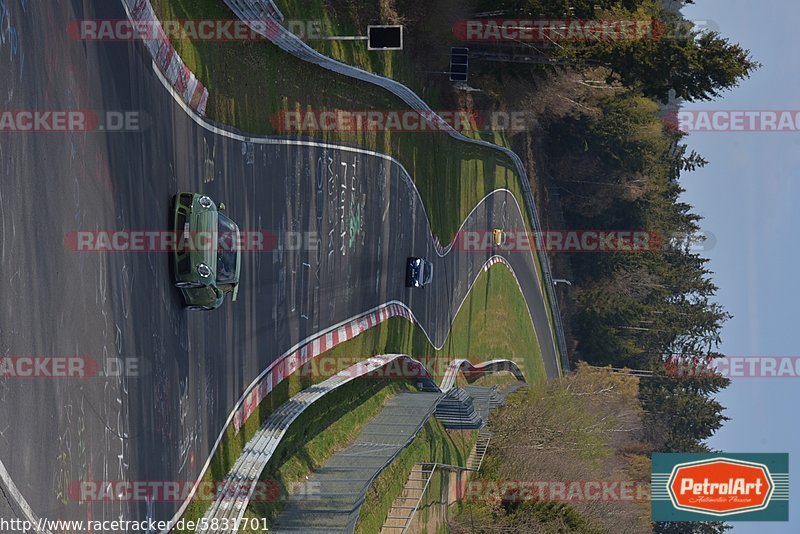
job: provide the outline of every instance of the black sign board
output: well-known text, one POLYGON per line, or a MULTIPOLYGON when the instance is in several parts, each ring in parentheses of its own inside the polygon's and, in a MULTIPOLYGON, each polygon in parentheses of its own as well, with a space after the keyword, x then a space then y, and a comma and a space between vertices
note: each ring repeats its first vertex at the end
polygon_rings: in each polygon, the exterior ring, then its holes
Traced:
POLYGON ((403 27, 399 25, 379 25, 377 26, 368 26, 368 50, 403 50, 403 27))
POLYGON ((468 78, 469 48, 453 47, 451 50, 450 73, 450 81, 466 82, 468 78))

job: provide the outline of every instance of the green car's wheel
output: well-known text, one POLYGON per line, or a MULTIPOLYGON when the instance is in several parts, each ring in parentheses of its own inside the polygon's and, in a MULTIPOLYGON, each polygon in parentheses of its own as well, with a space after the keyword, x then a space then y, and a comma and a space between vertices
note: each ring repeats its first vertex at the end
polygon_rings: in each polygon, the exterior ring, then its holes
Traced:
POLYGON ((191 305, 186 307, 187 310, 194 311, 210 311, 214 308, 207 307, 205 306, 191 305))
POLYGON ((192 282, 180 281, 175 283, 175 287, 182 289, 194 289, 202 287, 202 284, 196 282, 192 282))

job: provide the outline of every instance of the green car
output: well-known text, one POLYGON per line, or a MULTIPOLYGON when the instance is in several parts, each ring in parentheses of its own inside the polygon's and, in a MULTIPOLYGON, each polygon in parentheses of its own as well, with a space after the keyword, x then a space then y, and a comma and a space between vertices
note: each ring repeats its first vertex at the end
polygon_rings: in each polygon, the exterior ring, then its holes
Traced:
POLYGON ((173 199, 173 227, 176 242, 173 251, 175 285, 182 291, 188 310, 212 310, 221 306, 227 293, 231 294, 231 300, 235 302, 238 292, 241 261, 241 247, 234 245, 239 243, 240 231, 237 225, 224 214, 225 208, 224 204, 216 205, 211 198, 203 194, 179 192, 173 199))

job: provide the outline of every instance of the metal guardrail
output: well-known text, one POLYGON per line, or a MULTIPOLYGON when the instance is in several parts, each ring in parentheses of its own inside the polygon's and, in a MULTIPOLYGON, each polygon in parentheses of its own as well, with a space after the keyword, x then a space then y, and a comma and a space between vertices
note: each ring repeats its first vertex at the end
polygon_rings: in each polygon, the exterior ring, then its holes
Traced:
MULTIPOLYGON (((214 518, 232 527, 226 530, 219 529, 214 532, 234 533, 256 488, 258 479, 292 423, 306 410, 328 393, 357 378, 373 372, 397 360, 403 360, 419 371, 420 380, 426 382, 428 387, 446 394, 444 389, 437 386, 422 363, 408 355, 390 354, 369 358, 346 369, 318 384, 305 389, 287 401, 268 417, 254 437, 248 442, 224 482, 214 501, 198 524, 196 533, 207 534, 214 518)), ((508 360, 493 360, 484 364, 469 365, 469 373, 488 373, 516 368, 521 373, 515 363, 508 360)), ((383 470, 416 435, 430 417, 426 417, 409 439, 373 476, 365 487, 367 488, 383 470)), ((462 360, 456 360, 447 367, 446 377, 463 370, 462 360)), ((367 490, 357 499, 357 503, 363 503, 367 490)), ((448 389, 455 383, 455 378, 447 379, 448 389)), ((438 400, 430 410, 431 417, 438 404, 438 400)))
POLYGON ((484 374, 489 372, 509 371, 521 382, 525 381, 524 375, 516 363, 510 360, 492 360, 475 364, 465 359, 456 359, 449 364, 440 384, 440 389, 445 393, 454 387, 458 373, 467 375, 476 374, 484 374))
MULTIPOLYGON (((227 520, 228 525, 236 525, 243 516, 246 508, 256 488, 256 482, 290 426, 304 411, 325 395, 359 377, 370 373, 397 359, 406 359, 421 367, 421 363, 407 356, 394 354, 370 358, 338 373, 332 377, 299 393, 278 408, 264 423, 257 433, 246 445, 224 482, 214 501, 204 515, 205 521, 199 522, 196 532, 204 534, 208 532, 212 519, 227 520)), ((237 532, 235 528, 228 532, 237 532)))
POLYGON ((273 0, 267 0, 277 19, 277 20, 284 21, 284 16, 282 12, 281 12, 273 0))
MULTIPOLYGON (((513 150, 482 140, 469 138, 451 127, 443 118, 438 115, 412 90, 399 82, 343 63, 320 53, 309 46, 283 26, 274 17, 272 12, 274 5, 273 0, 224 0, 227 5, 241 20, 267 22, 259 26, 251 25, 251 29, 268 39, 275 45, 298 58, 331 71, 381 87, 389 91, 402 100, 413 109, 419 111, 425 119, 455 139, 500 151, 511 159, 520 177, 525 202, 528 214, 533 224, 535 235, 540 237, 542 229, 528 176, 521 159, 513 150)), ((569 369, 569 361, 560 308, 555 290, 549 259, 537 236, 537 252, 545 281, 545 292, 552 311, 557 347, 560 354, 560 364, 563 372, 569 369)))

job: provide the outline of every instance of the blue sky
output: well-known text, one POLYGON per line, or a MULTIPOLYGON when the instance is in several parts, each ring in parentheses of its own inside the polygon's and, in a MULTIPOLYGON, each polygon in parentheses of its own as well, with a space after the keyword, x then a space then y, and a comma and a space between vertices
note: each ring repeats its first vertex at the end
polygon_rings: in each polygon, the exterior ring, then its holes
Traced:
MULTIPOLYGON (((724 327, 722 351, 730 356, 767 355, 800 356, 800 302, 800 277, 796 274, 800 263, 800 132, 737 132, 692 133, 686 139, 690 149, 696 150, 711 162, 706 168, 684 175, 685 199, 705 218, 702 227, 717 237, 714 246, 706 251, 719 291, 717 300, 736 316, 724 327)), ((778 110, 800 110, 800 3, 795 0, 754 1, 736 0, 696 0, 698 5, 686 7, 683 12, 688 19, 714 21, 722 35, 748 49, 763 67, 738 87, 714 102, 686 104, 683 109, 778 110)), ((732 523, 735 534, 799 533, 800 525, 800 378, 764 379, 738 379, 718 397, 732 419, 711 439, 710 446, 729 452, 788 452, 790 456, 790 523, 732 523)))

